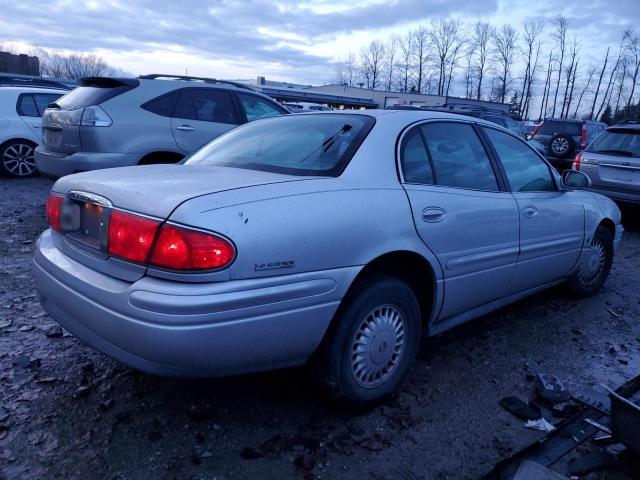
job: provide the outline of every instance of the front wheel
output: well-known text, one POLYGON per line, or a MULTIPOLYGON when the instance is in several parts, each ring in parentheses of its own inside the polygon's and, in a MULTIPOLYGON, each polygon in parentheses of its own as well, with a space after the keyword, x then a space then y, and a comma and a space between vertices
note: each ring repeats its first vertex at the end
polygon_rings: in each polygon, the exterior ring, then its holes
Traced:
POLYGON ((4 144, 0 149, 0 171, 6 175, 16 178, 26 178, 35 175, 37 171, 34 157, 35 145, 25 140, 16 140, 4 144))
POLYGON ((592 295, 603 285, 607 278, 611 268, 613 259, 613 238, 609 230, 602 226, 599 226, 596 231, 587 253, 582 255, 577 268, 567 281, 567 285, 571 293, 577 296, 584 297, 592 295))
POLYGON ((412 290, 406 283, 394 278, 383 276, 376 276, 358 285, 355 292, 337 318, 325 341, 321 354, 321 376, 336 398, 346 400, 353 406, 362 407, 372 404, 395 391, 405 376, 418 351, 420 340, 420 311, 418 302, 412 290))

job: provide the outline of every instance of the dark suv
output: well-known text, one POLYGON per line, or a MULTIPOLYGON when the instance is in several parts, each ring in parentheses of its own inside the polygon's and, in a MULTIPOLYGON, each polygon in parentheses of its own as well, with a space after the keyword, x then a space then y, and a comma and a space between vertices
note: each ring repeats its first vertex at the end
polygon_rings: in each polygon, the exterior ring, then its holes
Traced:
POLYGON ((570 168, 576 154, 581 151, 597 137, 601 133, 607 128, 606 124, 599 122, 584 120, 576 120, 551 118, 543 121, 532 133, 532 137, 543 145, 546 154, 550 161, 556 168, 565 169, 570 168))

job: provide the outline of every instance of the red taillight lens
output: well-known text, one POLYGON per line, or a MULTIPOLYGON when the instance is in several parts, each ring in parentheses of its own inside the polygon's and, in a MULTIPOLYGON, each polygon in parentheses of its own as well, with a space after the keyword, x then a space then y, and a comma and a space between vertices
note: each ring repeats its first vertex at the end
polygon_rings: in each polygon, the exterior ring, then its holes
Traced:
POLYGON ((133 261, 142 263, 147 261, 152 247, 154 238, 160 222, 135 215, 130 214, 117 211, 113 211, 110 216, 109 222, 108 239, 108 250, 109 254, 133 261))
POLYGON ((581 136, 581 148, 584 149, 587 145, 587 129, 585 124, 582 125, 581 136))
POLYGON ((538 124, 533 130, 531 134, 532 138, 535 137, 537 133, 540 129, 542 125, 542 123, 538 124))
POLYGON ((217 269, 227 266, 234 260, 235 250, 232 244, 223 238, 214 235, 182 228, 171 225, 163 225, 154 246, 150 261, 151 264, 162 267, 179 270, 200 270, 217 269))
POLYGON ((49 224, 51 228, 57 231, 61 231, 61 210, 64 197, 55 194, 51 194, 47 197, 46 204, 46 213, 49 224))
POLYGON ((580 170, 581 157, 581 153, 578 153, 575 158, 573 164, 573 169, 576 170, 580 170))

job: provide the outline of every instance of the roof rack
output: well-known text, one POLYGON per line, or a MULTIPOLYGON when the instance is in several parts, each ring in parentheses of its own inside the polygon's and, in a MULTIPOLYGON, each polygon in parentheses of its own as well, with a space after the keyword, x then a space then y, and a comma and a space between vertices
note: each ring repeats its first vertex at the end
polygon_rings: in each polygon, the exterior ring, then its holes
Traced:
POLYGON ((65 90, 70 90, 76 87, 74 86, 65 84, 55 81, 43 79, 33 79, 21 77, 16 77, 0 75, 0 87, 20 87, 43 88, 65 90))
POLYGON ((494 113, 498 113, 504 115, 511 116, 503 110, 492 108, 482 105, 471 104, 457 103, 447 103, 442 107, 452 109, 473 110, 494 113))
POLYGON ((254 91, 254 89, 248 85, 237 82, 204 77, 198 77, 177 75, 165 74, 148 74, 146 75, 142 75, 137 78, 142 79, 173 79, 187 81, 197 81, 210 84, 226 84, 234 86, 238 88, 254 91))

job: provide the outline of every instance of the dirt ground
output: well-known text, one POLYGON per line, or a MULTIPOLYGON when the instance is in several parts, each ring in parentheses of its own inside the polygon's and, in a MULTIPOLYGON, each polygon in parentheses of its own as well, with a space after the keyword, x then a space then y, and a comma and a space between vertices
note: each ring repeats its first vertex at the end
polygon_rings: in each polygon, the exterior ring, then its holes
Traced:
MULTIPOLYGON (((543 436, 541 432, 524 429, 524 423, 502 409, 497 401, 512 394, 526 400, 532 388, 532 374, 545 371, 559 376, 572 389, 589 389, 601 382, 616 387, 640 372, 640 211, 631 212, 625 219, 626 233, 608 282, 597 296, 584 300, 569 299, 559 289, 544 292, 424 343, 421 356, 398 395, 373 411, 358 415, 336 409, 312 384, 305 369, 205 381, 167 379, 139 373, 105 358, 60 329, 40 308, 30 275, 31 256, 37 236, 45 229, 44 200, 52 182, 40 178, 18 181, 0 178, 0 478, 206 479, 281 478, 462 479, 479 478, 501 460, 543 436)), ((608 472, 590 474, 589 478, 629 478, 615 467, 608 472)))

